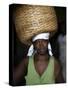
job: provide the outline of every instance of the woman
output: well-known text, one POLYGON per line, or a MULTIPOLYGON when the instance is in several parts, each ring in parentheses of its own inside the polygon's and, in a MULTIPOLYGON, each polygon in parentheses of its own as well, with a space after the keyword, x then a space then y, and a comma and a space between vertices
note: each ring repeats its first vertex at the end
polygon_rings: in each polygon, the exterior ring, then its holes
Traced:
POLYGON ((29 85, 43 84, 52 83, 60 83, 64 82, 61 70, 61 67, 57 60, 54 58, 52 52, 51 47, 49 42, 49 38, 51 35, 51 31, 53 35, 53 32, 56 32, 57 28, 57 20, 54 8, 52 7, 46 6, 30 5, 20 5, 20 7, 18 7, 14 13, 14 19, 17 35, 21 42, 25 44, 31 45, 29 49, 29 51, 27 57, 23 60, 22 61, 18 66, 19 67, 15 68, 13 74, 14 84, 18 83, 21 77, 25 78, 26 80, 26 84, 29 85))
POLYGON ((49 84, 56 83, 63 83, 64 81, 62 74, 61 67, 59 63, 53 56, 49 41, 49 35, 51 34, 47 33, 44 33, 40 34, 34 37, 32 41, 33 41, 33 45, 31 45, 31 46, 28 53, 28 57, 25 58, 17 68, 14 73, 14 79, 16 83, 20 78, 21 77, 25 77, 26 81, 27 86, 28 85, 32 85, 35 84, 33 85, 40 84, 46 84, 51 83, 49 84))

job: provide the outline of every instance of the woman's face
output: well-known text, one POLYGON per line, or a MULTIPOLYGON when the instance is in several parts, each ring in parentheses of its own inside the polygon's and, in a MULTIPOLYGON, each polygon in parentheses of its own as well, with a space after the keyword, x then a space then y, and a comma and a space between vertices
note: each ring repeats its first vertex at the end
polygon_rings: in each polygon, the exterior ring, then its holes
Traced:
POLYGON ((35 51, 37 51, 38 54, 43 55, 47 53, 48 49, 48 40, 40 39, 37 40, 33 43, 35 51))

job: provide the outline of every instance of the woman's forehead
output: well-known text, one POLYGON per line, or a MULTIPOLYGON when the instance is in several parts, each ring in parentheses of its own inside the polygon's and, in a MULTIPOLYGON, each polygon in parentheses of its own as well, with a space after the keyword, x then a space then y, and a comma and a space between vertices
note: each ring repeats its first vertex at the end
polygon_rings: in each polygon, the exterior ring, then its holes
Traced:
POLYGON ((40 42, 38 41, 45 42, 49 42, 49 40, 47 39, 38 39, 35 41, 33 42, 40 42))

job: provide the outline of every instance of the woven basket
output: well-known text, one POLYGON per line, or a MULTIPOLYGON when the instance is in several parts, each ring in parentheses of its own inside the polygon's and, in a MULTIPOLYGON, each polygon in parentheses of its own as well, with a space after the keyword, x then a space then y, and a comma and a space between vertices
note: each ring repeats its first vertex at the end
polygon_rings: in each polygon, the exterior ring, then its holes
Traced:
POLYGON ((49 8, 49 6, 45 6, 33 5, 22 5, 16 9, 14 13, 14 19, 16 30, 18 37, 22 43, 27 44, 31 44, 31 41, 32 37, 33 37, 38 34, 44 32, 56 32, 57 28, 57 20, 54 8, 50 6, 49 8))

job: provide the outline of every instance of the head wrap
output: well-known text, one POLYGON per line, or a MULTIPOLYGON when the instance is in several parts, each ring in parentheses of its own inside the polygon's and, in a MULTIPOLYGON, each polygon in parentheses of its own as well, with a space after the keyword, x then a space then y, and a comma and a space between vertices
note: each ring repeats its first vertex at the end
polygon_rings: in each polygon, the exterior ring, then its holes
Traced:
MULTIPOLYGON (((49 40, 49 38, 50 34, 48 33, 42 33, 37 35, 33 38, 32 42, 33 40, 33 42, 39 39, 49 40)), ((29 49, 28 52, 27 56, 31 56, 32 55, 34 51, 34 47, 33 44, 32 44, 29 49)), ((48 48, 49 54, 51 57, 53 55, 52 52, 51 46, 49 42, 48 44, 48 48)))

